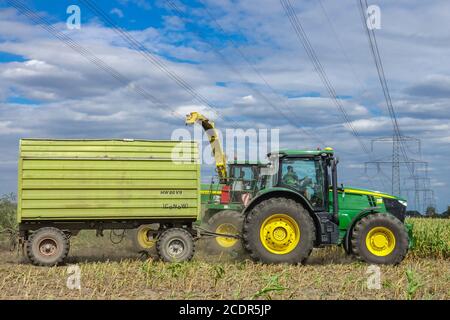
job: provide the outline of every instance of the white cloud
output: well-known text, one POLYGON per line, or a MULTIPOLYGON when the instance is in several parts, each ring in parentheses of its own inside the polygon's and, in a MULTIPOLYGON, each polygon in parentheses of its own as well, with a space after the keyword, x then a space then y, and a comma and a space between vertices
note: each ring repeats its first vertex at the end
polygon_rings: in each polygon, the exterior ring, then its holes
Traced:
POLYGON ((253 104, 257 101, 256 100, 252 95, 249 95, 242 97, 241 100, 244 104, 253 104))
POLYGON ((123 11, 121 9, 117 8, 113 8, 110 12, 110 14, 116 15, 117 17, 122 18, 124 17, 123 11))
MULTIPOLYGON (((218 118, 148 61, 132 50, 111 30, 96 22, 85 23, 81 32, 68 32, 70 36, 130 80, 127 84, 120 83, 39 28, 30 24, 11 9, 0 9, 0 50, 23 56, 26 61, 0 64, 0 151, 2 161, 15 162, 17 140, 20 136, 59 137, 131 137, 169 139, 172 129, 183 125, 182 116, 191 111, 201 111, 215 120, 219 129, 239 125, 243 128, 280 128, 282 147, 316 147, 318 142, 297 127, 302 126, 335 149, 341 158, 341 182, 366 182, 359 177, 362 163, 368 160, 349 130, 342 126, 342 116, 328 96, 297 39, 278 1, 221 1, 205 0, 205 4, 230 36, 238 35, 242 41, 237 40, 238 47, 271 85, 271 90, 233 48, 231 42, 215 39, 221 52, 238 72, 231 70, 221 58, 191 30, 179 31, 187 28, 184 21, 174 16, 166 16, 162 27, 130 31, 132 35, 160 57, 165 63, 215 106, 226 119, 218 118), (38 100, 40 104, 32 106, 6 102, 15 96, 38 100), (136 91, 140 87, 165 103, 157 106, 136 91), (172 110, 182 117, 173 117, 172 110), (227 86, 215 86, 218 81, 227 86)), ((450 55, 450 29, 441 27, 449 20, 449 4, 444 1, 425 3, 415 0, 382 1, 383 25, 377 36, 394 104, 403 134, 423 138, 424 155, 437 167, 449 158, 450 129, 448 125, 450 96, 446 96, 450 77, 450 62, 441 58, 450 55)), ((346 59, 318 5, 314 2, 295 2, 298 13, 313 45, 338 94, 347 98, 340 100, 367 146, 371 138, 391 135, 392 129, 355 3, 324 1, 350 62, 346 59)), ((182 7, 195 18, 191 22, 216 31, 216 26, 200 8, 182 7)), ((152 8, 149 2, 140 0, 120 0, 123 6, 137 5, 144 9, 152 8)), ((450 168, 444 168, 436 173, 450 180, 450 168)), ((120 7, 110 12, 121 18, 125 9, 120 7)), ((15 181, 13 172, 4 181, 15 181)), ((65 28, 60 22, 55 28, 65 28)))

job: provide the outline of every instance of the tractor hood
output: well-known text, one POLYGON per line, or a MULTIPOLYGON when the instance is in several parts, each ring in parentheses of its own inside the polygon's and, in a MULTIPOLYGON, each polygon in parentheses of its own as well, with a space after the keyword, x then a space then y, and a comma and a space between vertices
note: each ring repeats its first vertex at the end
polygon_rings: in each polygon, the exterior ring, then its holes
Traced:
POLYGON ((366 189, 355 187, 348 186, 344 186, 343 189, 345 193, 355 194, 372 195, 372 196, 386 198, 395 199, 406 202, 406 199, 401 198, 396 196, 378 191, 377 191, 366 189))

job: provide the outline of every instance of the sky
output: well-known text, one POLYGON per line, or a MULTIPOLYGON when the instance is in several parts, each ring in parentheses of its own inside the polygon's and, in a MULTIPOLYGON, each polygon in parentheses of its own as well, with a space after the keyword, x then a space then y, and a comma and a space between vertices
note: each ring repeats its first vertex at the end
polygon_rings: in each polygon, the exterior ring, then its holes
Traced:
MULTIPOLYGON (((20 138, 101 138, 170 139, 174 129, 184 128, 183 115, 191 111, 202 111, 213 118, 219 128, 280 129, 280 147, 304 149, 331 146, 340 158, 339 183, 391 192, 391 170, 388 165, 364 171, 366 161, 391 158, 391 147, 385 143, 375 143, 372 153, 366 154, 343 121, 342 115, 327 93, 301 44, 296 37, 280 2, 276 0, 136 0, 94 1, 105 18, 90 8, 86 1, 2 0, 0 4, 0 194, 16 192, 18 146, 20 138), (80 6, 80 29, 70 29, 65 21, 72 15, 66 11, 70 5, 80 6), (12 3, 23 3, 37 15, 39 22, 21 13, 12 3), (78 51, 59 40, 48 29, 73 40, 78 51), (107 21, 121 28, 138 46, 131 45, 107 21)), ((392 100, 402 134, 409 137, 421 139, 421 153, 413 141, 406 144, 408 158, 428 162, 428 177, 439 213, 445 210, 450 203, 450 60, 450 1, 381 0, 368 3, 380 6, 381 28, 375 31, 392 100)), ((290 0, 346 112, 364 144, 371 150, 371 139, 392 136, 393 128, 355 0, 332 0, 308 1, 290 0)), ((414 209, 414 195, 408 169, 402 166, 402 196, 409 198, 409 209, 414 209)), ((213 165, 202 166, 202 180, 207 183, 213 174, 213 165)), ((423 167, 417 165, 417 173, 424 175, 423 167)))

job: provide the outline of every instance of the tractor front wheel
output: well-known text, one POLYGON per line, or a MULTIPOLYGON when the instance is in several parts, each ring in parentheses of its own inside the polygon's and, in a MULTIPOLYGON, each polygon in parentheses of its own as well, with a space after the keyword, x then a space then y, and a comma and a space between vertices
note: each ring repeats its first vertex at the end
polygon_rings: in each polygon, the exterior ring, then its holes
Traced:
MULTIPOLYGON (((207 228, 214 233, 236 235, 236 236, 241 234, 243 225, 243 215, 236 211, 228 210, 224 210, 213 215, 208 221, 207 228)), ((207 247, 207 251, 212 254, 229 253, 242 253, 243 251, 241 240, 236 238, 216 236, 209 240, 207 247)))
POLYGON ((253 259, 265 263, 303 263, 309 256, 314 246, 315 232, 315 227, 312 219, 307 210, 299 203, 287 198, 273 198, 261 202, 252 209, 245 218, 243 236, 245 248, 253 259))
POLYGON ((358 221, 353 230, 352 235, 351 246, 356 257, 369 263, 378 264, 399 264, 404 258, 408 250, 408 236, 405 227, 401 221, 390 214, 375 213, 367 216, 358 221))

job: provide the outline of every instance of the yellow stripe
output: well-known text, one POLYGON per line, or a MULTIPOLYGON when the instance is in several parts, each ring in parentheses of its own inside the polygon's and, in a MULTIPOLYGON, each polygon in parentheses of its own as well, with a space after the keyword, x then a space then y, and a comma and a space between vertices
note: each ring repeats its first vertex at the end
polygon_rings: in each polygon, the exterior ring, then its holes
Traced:
POLYGON ((221 195, 221 191, 215 191, 205 190, 201 190, 201 194, 205 195, 206 194, 221 195))
POLYGON ((347 193, 360 194, 365 195, 369 195, 388 198, 394 199, 395 197, 391 195, 386 194, 377 192, 366 191, 351 189, 344 189, 344 192, 347 193))

